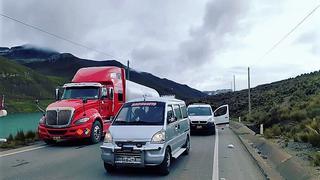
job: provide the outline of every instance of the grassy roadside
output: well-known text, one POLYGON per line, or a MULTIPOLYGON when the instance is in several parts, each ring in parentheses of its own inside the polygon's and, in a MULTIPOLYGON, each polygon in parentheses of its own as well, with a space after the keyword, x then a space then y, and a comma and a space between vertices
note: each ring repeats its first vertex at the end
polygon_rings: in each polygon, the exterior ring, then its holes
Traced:
POLYGON ((13 149, 25 146, 30 145, 39 140, 37 133, 33 131, 29 131, 25 132, 23 130, 19 130, 15 136, 14 137, 11 133, 6 139, 7 139, 7 142, 4 142, 0 143, 0 151, 9 150, 9 149, 13 149))

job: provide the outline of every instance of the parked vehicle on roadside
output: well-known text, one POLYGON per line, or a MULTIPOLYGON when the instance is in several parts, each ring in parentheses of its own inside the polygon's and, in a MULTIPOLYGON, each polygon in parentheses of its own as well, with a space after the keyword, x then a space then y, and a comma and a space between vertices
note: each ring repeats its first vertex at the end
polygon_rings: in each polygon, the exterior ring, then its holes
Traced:
POLYGON ((0 96, 0 117, 2 117, 7 116, 7 111, 5 110, 4 95, 0 96))
POLYGON ((215 134, 215 129, 216 129, 215 125, 229 123, 229 116, 228 105, 225 105, 220 107, 213 112, 212 107, 208 104, 192 104, 188 106, 188 115, 189 115, 191 131, 193 132, 197 131, 201 131, 206 132, 210 134, 215 134))
POLYGON ((188 117, 185 102, 177 99, 159 98, 141 98, 125 103, 117 115, 114 119, 112 124, 106 134, 103 145, 101 145, 102 154, 101 156, 104 162, 104 166, 107 172, 111 172, 117 167, 129 166, 136 167, 157 166, 160 172, 167 175, 169 172, 172 158, 177 158, 182 154, 188 154, 190 150, 190 130, 188 117))
POLYGON ((59 98, 60 90, 56 88, 56 97, 57 101, 49 105, 46 109, 39 123, 38 130, 39 137, 49 144, 54 143, 58 140, 73 139, 88 139, 93 143, 99 142, 102 137, 110 126, 111 119, 119 110, 126 101, 134 98, 146 96, 151 96, 160 97, 156 90, 126 80, 125 75, 125 71, 123 68, 113 67, 90 67, 79 69, 73 78, 71 83, 68 83, 63 86, 62 97, 59 98))

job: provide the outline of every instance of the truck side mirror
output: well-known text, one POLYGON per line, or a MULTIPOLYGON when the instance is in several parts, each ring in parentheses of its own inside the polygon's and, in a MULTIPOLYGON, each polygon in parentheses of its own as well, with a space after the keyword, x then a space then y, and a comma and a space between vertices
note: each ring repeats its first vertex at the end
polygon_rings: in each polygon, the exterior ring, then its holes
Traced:
POLYGON ((45 114, 45 110, 42 108, 41 107, 39 103, 39 101, 40 100, 36 99, 35 102, 36 105, 39 110, 39 111, 43 113, 44 116, 45 114))
POLYGON ((59 97, 60 93, 60 89, 58 88, 56 88, 55 91, 55 99, 56 101, 60 100, 60 95, 59 97))

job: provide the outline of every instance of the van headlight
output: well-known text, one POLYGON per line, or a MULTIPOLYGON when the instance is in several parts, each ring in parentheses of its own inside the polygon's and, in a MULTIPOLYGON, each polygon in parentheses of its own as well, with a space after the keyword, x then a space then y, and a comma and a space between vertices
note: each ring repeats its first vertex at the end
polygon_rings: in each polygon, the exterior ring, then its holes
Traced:
POLYGON ((88 121, 90 118, 86 117, 79 119, 76 121, 75 122, 76 125, 82 124, 88 121))
POLYGON ((105 143, 112 143, 112 136, 110 132, 111 131, 107 131, 105 135, 104 142, 105 143))
POLYGON ((151 141, 151 143, 160 144, 165 142, 165 131, 160 131, 156 133, 155 133, 152 138, 151 141))

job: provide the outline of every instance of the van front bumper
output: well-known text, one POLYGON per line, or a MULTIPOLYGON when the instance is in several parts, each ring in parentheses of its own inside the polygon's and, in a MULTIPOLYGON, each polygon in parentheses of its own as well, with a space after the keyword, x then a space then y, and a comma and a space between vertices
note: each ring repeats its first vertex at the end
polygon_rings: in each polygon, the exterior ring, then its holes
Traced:
POLYGON ((105 163, 117 166, 128 166, 137 167, 154 166, 158 165, 162 163, 165 155, 165 144, 150 144, 149 142, 147 143, 141 147, 134 146, 130 146, 120 147, 112 143, 104 143, 100 147, 102 152, 101 157, 102 159, 105 163))

